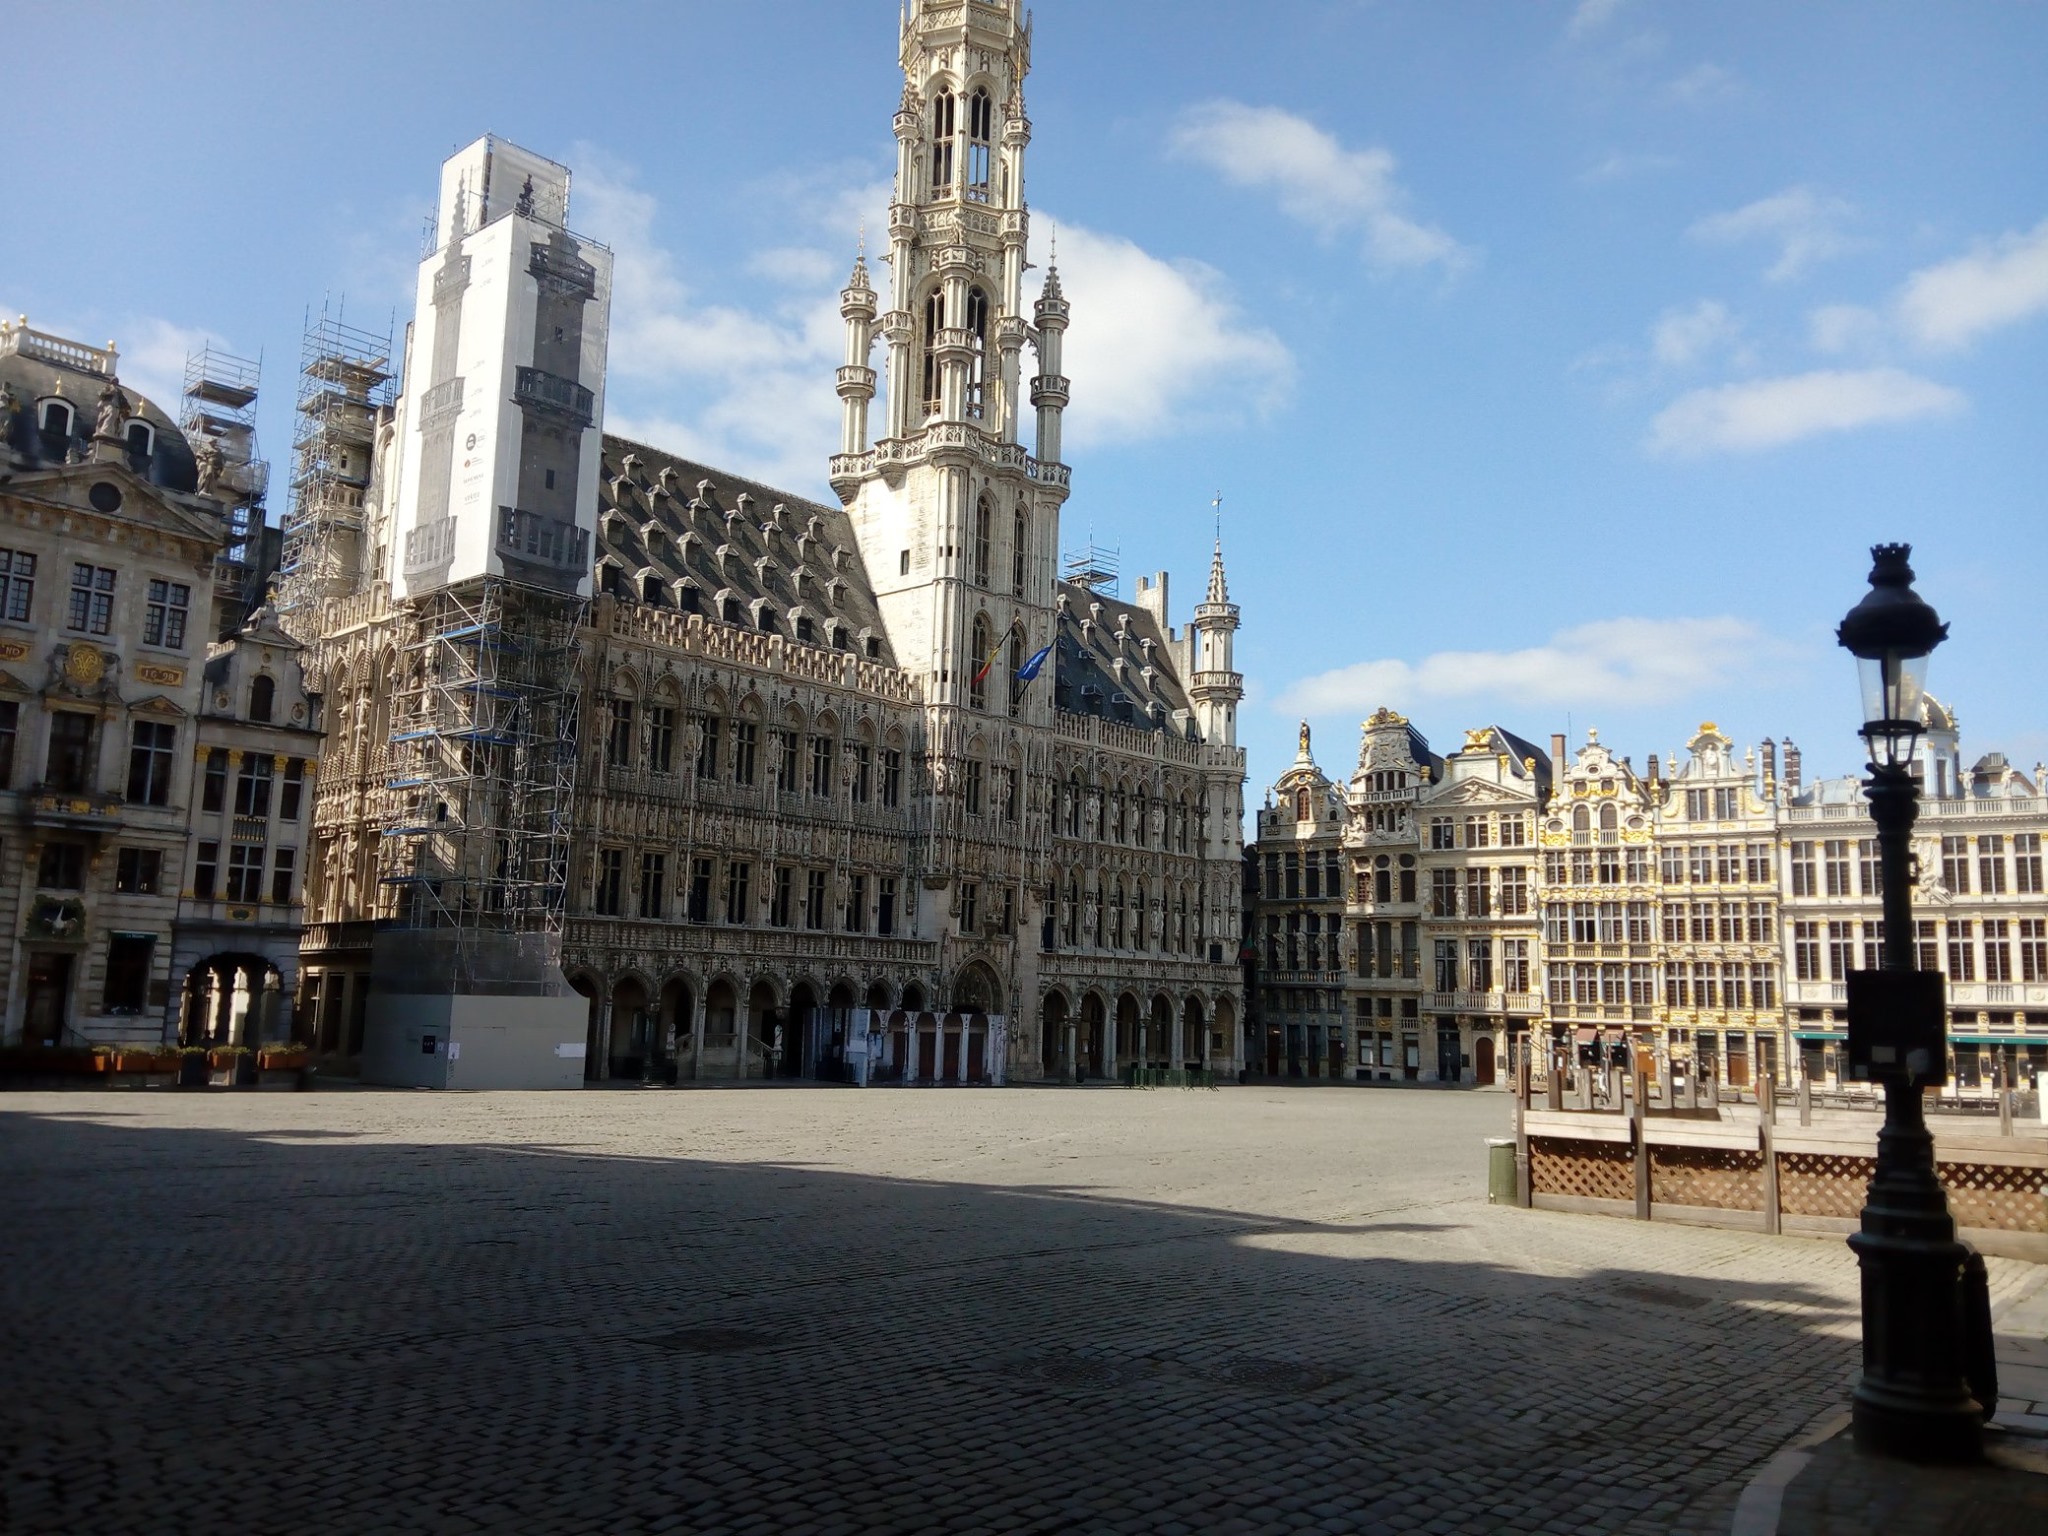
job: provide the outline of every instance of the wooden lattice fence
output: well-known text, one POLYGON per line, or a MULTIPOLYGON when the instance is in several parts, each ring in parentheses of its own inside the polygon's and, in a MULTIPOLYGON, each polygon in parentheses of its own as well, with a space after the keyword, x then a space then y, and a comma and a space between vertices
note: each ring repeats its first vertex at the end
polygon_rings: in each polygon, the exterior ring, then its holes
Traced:
MULTIPOLYGON (((1877 1121, 1806 1126, 1655 1116, 1645 1120, 1613 1113, 1524 1109, 1519 1126, 1527 1203, 1540 1207, 1819 1235, 1851 1232, 1859 1220, 1874 1169, 1877 1121)), ((1934 1127, 1937 1165, 1960 1235, 1985 1252, 2048 1263, 2048 1137, 1985 1135, 1938 1124, 1934 1127)))

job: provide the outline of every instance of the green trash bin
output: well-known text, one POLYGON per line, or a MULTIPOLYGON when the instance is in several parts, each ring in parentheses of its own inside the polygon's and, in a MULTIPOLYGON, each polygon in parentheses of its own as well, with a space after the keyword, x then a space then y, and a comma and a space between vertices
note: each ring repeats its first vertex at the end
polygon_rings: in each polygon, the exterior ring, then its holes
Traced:
POLYGON ((1488 1150, 1488 1203, 1514 1206, 1519 1204, 1515 1144, 1513 1138, 1489 1138, 1487 1142, 1488 1150))

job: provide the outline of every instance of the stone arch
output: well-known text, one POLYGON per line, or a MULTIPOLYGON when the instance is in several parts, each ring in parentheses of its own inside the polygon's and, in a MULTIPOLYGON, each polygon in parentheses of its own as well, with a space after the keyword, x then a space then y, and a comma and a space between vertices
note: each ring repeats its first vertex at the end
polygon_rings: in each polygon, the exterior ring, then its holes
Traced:
POLYGON ((865 991, 865 1006, 873 1011, 884 1012, 890 1011, 893 1005, 892 988, 885 978, 877 978, 869 983, 865 991))
POLYGON ((905 984, 901 992, 900 1005, 904 1011, 914 1014, 926 1010, 929 1004, 926 990, 921 983, 914 980, 905 984))
POLYGON ((1191 994, 1183 1000, 1180 1031, 1180 1056, 1184 1065, 1197 1066, 1207 1064, 1210 1055, 1204 1007, 1199 996, 1191 994))
POLYGON ((1177 1037, 1174 1008, 1170 997, 1160 992, 1151 1001, 1145 1027, 1146 1041, 1144 1053, 1150 1063, 1158 1063, 1170 1066, 1175 1064, 1177 1037))
POLYGON ((950 992, 952 1010, 961 1013, 1001 1014, 1005 1012, 1005 990, 999 977, 985 961, 973 960, 962 966, 954 976, 950 992))
POLYGON ((651 1070, 656 1045, 654 1009, 656 990, 638 969, 630 969, 615 978, 610 991, 611 1016, 605 1077, 629 1079, 644 1076, 651 1070))
POLYGON ((1117 997, 1115 1007, 1115 1055, 1119 1062, 1138 1060, 1139 1033, 1142 1005, 1135 992, 1125 991, 1117 997))
POLYGON ((1072 1051, 1068 1037, 1071 1009, 1068 998, 1061 989, 1055 987, 1048 990, 1041 1000, 1040 1017, 1040 1068, 1046 1077, 1066 1077, 1072 1073, 1072 1051))
POLYGON ((598 975, 586 969, 578 969, 570 973, 567 978, 572 989, 586 1000, 587 1016, 584 1077, 588 1080, 595 1080, 602 1069, 602 1041, 601 1036, 603 983, 598 975))
POLYGON ((763 975, 754 979, 747 993, 745 1026, 741 1043, 744 1052, 741 1076, 772 1076, 777 1074, 790 1052, 790 1033, 788 1014, 781 1003, 781 994, 773 978, 763 975))
POLYGON ((694 1036, 696 1004, 702 994, 695 980, 687 971, 673 971, 664 979, 658 997, 657 1010, 662 1074, 672 1083, 686 1071, 695 1069, 694 1036))
POLYGON ((219 951, 194 961, 176 983, 181 1006, 177 1019, 180 1044, 191 1046, 243 1046, 251 1048, 279 1038, 290 1023, 289 1001, 295 981, 277 960, 254 951, 219 951))
POLYGON ((1109 1075, 1110 1065, 1109 1008, 1103 993, 1092 988, 1084 993, 1080 1001, 1076 1048, 1079 1059, 1078 1071, 1097 1078, 1109 1075))

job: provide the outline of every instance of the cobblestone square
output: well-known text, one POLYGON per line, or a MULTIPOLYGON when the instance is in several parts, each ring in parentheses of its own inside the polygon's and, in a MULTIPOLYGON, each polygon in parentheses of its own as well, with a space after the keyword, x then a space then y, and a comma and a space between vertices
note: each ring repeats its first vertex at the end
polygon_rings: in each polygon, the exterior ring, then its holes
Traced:
MULTIPOLYGON (((1725 1531, 1744 1477, 1818 1417, 1844 1406, 1855 1356, 1855 1264, 1843 1244, 1491 1208, 1484 1201, 1484 1138, 1506 1128, 1504 1097, 1431 1091, 1233 1088, 1216 1092, 1030 1089, 637 1091, 475 1096, 375 1092, 11 1095, 0 1102, 7 1263, 0 1270, 1 1527, 21 1532, 1617 1531, 1725 1531)), ((1993 1260, 1995 1299, 2037 1279, 2030 1267, 1993 1260)))

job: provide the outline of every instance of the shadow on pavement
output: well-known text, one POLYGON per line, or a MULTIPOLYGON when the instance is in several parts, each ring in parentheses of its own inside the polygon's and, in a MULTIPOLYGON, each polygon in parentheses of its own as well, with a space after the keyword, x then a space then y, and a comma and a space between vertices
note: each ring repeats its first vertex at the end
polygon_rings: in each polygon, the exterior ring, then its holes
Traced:
POLYGON ((99 1112, 1 1118, 0 1315, 0 1526, 10 1531, 726 1531, 1357 1531, 1723 1531, 1743 1477, 1843 1393, 1854 1350, 1834 1296, 1614 1267, 1568 1282, 1484 1264, 1366 1250, 1456 1227, 1412 1220, 1328 1225, 1153 1203, 1058 1185, 1018 1187, 858 1176, 822 1168, 603 1155, 575 1148, 371 1142, 319 1131, 249 1134, 134 1124, 99 1112))

